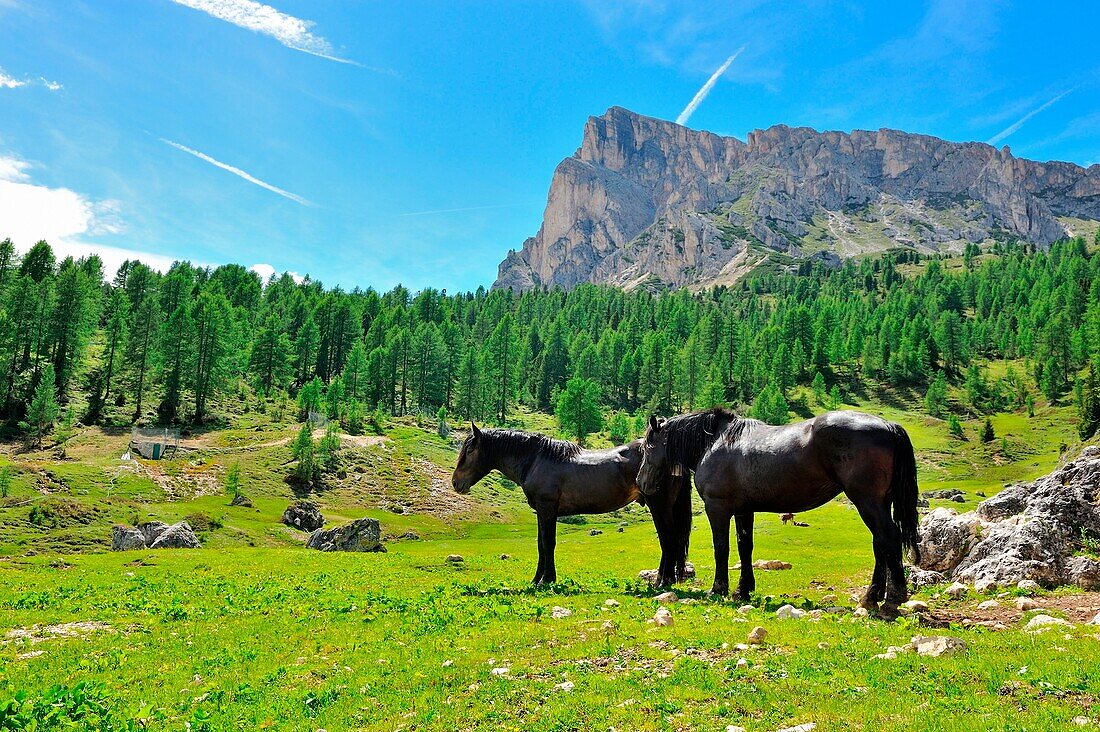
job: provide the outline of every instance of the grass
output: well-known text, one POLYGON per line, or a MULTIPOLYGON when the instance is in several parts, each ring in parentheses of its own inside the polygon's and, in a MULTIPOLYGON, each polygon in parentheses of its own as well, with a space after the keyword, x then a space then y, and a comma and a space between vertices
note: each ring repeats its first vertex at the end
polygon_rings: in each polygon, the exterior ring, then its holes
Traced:
MULTIPOLYGON (((344 477, 330 476, 316 495, 329 526, 362 516, 379 518, 389 551, 382 554, 327 554, 303 549, 304 534, 277 522, 294 493, 282 479, 289 471, 291 424, 249 414, 222 429, 188 437, 195 449, 158 463, 120 461, 129 434, 84 428, 67 445, 64 460, 50 450, 0 455, 0 465, 13 467, 11 494, 0 506, 0 728, 61 729, 60 716, 79 720, 74 729, 270 730, 599 729, 775 729, 813 720, 820 729, 972 730, 1065 729, 1076 715, 1100 718, 1099 635, 1086 627, 1037 635, 959 626, 936 632, 907 619, 892 623, 827 615, 819 620, 776 620, 773 610, 787 600, 803 607, 848 606, 869 580, 872 558, 869 535, 853 509, 840 500, 798 517, 810 527, 783 526, 773 514, 756 518, 756 558, 788 560, 790 571, 760 572, 754 611, 705 597, 713 569, 707 521, 696 518, 691 547, 700 579, 677 589, 688 602, 671 604, 672 628, 649 623, 659 604, 636 574, 655 565, 659 550, 646 512, 638 506, 558 528, 558 586, 537 590, 528 585, 536 563, 533 517, 518 487, 494 473, 461 498, 448 490, 455 446, 412 418, 388 423, 384 442, 342 449, 344 477), (201 530, 203 549, 109 553, 111 523, 188 518, 201 530), (967 641, 965 653, 938 659, 904 654, 892 662, 871 658, 917 634, 945 632, 967 641), (223 486, 225 470, 236 463, 253 508, 231 507, 223 486), (765 646, 737 650, 755 624, 769 631, 765 646), (551 618, 555 605, 570 609, 569 618, 551 618), (52 634, 46 627, 68 624, 67 635, 52 634)), ((945 422, 915 414, 920 395, 884 391, 847 397, 907 427, 918 450, 921 489, 963 488, 966 504, 940 504, 964 510, 1010 481, 1034 478, 1058 464, 1061 443, 1075 444, 1072 408, 1040 404, 1034 420, 1015 413, 994 415, 995 443, 977 441, 978 418, 963 422, 968 441, 950 438, 945 422)), ((517 426, 553 431, 550 417, 520 412, 517 426)), ((921 596, 936 605, 949 602, 930 591, 921 596)))

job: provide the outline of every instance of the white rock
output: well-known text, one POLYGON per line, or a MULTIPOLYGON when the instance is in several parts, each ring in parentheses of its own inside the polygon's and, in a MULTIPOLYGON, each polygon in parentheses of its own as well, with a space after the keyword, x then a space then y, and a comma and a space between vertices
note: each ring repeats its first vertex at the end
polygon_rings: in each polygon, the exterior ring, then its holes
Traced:
POLYGON ((659 594, 654 599, 660 603, 673 603, 677 601, 678 597, 675 592, 669 591, 659 594))
POLYGON ((742 657, 737 660, 735 666, 738 669, 742 670, 748 668, 749 664, 748 660, 742 657))
POLYGON ((909 600, 900 606, 912 612, 924 612, 928 610, 928 604, 921 600, 909 600))
POLYGON ((945 592, 949 597, 956 598, 960 598, 969 592, 969 588, 964 584, 959 582, 955 582, 946 589, 945 592))
POLYGON ((777 732, 811 732, 818 726, 813 722, 809 722, 801 724, 792 727, 779 729, 777 732))
POLYGON ((887 651, 887 652, 873 656, 872 658, 878 660, 894 660, 897 658, 897 654, 893 652, 887 651))
POLYGON ((756 608, 750 604, 746 604, 739 607, 738 611, 742 613, 751 611, 756 608))
POLYGON ((449 659, 444 661, 443 661, 441 665, 445 668, 453 666, 454 661, 449 659))
POLYGON ((743 727, 735 725, 726 725, 726 732, 746 732, 746 729, 743 727))
POLYGON ((915 636, 911 642, 918 655, 932 657, 948 655, 965 650, 966 644, 963 640, 949 636, 915 636))
POLYGON ((1017 588, 1028 592, 1035 592, 1040 590, 1041 586, 1035 581, 1028 579, 1018 581, 1017 588))
POLYGON ((608 599, 604 601, 604 606, 609 607, 619 607, 620 603, 614 599, 608 599))
POLYGON ((505 676, 509 674, 511 668, 505 667, 498 667, 491 669, 491 674, 495 676, 505 676))
POLYGON ((573 691, 575 687, 574 682, 568 680, 557 684, 553 687, 555 691, 569 692, 573 691))
POLYGON ((984 594, 995 589, 997 587, 997 583, 989 579, 983 579, 975 581, 974 586, 975 591, 980 594, 984 594))
POLYGON ((1095 625, 1100 626, 1100 613, 1099 613, 1089 621, 1088 622, 1089 625, 1095 625))
POLYGON ((1000 607, 1000 602, 994 599, 990 599, 982 602, 978 604, 977 609, 981 610, 985 610, 1000 607))
POLYGON ((1054 627, 1073 627, 1073 625, 1066 620, 1044 614, 1040 614, 1031 618, 1025 626, 1024 630, 1028 632, 1039 632, 1054 627))
POLYGON ((869 617, 869 611, 864 607, 861 606, 856 608, 853 612, 853 617, 862 618, 869 617))
POLYGON ((804 616, 805 612, 789 604, 786 604, 777 609, 776 616, 779 619, 797 619, 804 616))
POLYGON ((1041 606, 1035 601, 1028 597, 1020 597, 1015 600, 1015 607, 1019 610, 1027 612, 1038 608, 1041 606))
POLYGON ((674 622, 671 612, 666 608, 662 606, 656 612, 653 618, 654 623, 659 626, 672 626, 674 622))
POLYGON ((1088 726, 1092 724, 1092 720, 1090 718, 1083 716, 1076 716, 1071 720, 1074 725, 1081 726, 1088 726))
POLYGON ((572 611, 570 609, 559 606, 555 606, 552 608, 551 617, 554 619, 562 619, 570 617, 572 615, 572 611))

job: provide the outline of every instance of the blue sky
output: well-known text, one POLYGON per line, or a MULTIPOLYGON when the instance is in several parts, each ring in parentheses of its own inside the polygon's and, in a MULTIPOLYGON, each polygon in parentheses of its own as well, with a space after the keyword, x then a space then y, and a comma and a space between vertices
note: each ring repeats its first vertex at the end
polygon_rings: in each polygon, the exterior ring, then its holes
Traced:
POLYGON ((205 264, 235 262, 309 275, 329 285, 464 289, 490 284, 505 253, 538 229, 553 168, 578 147, 585 118, 614 105, 674 120, 722 64, 744 47, 692 113, 688 126, 736 136, 777 123, 843 130, 892 127, 959 140, 996 141, 1023 157, 1100 163, 1100 9, 1087 3, 942 1, 923 3, 742 2, 707 3, 605 0, 586 2, 371 2, 352 0, 0 0, 0 236, 12 236, 21 247, 45 236, 63 253, 99 250, 112 265, 132 251, 159 267, 177 257, 205 264))

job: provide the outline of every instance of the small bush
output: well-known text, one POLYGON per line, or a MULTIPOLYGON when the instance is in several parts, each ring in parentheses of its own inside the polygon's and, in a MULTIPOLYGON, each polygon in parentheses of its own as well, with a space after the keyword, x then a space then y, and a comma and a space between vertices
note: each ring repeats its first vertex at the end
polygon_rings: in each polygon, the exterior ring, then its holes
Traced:
POLYGON ((195 512, 183 517, 187 521, 195 532, 207 532, 222 528, 223 524, 222 517, 213 517, 205 512, 195 512))

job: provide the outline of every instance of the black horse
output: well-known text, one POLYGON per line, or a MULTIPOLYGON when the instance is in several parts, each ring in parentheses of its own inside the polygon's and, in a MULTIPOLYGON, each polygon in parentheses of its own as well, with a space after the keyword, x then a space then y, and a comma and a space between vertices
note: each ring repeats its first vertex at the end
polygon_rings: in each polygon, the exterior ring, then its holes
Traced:
POLYGON ((874 611, 883 599, 882 615, 896 615, 898 605, 908 598, 902 563, 903 547, 912 549, 919 563, 917 524, 917 490, 915 455, 909 436, 901 426, 864 413, 849 411, 832 412, 803 422, 778 427, 739 417, 727 410, 717 408, 660 421, 653 417, 645 437, 638 483, 644 494, 657 488, 673 473, 695 470, 695 482, 712 528, 716 569, 712 593, 727 595, 730 517, 736 520, 736 537, 741 566, 738 594, 745 600, 756 587, 751 563, 754 512, 802 512, 821 506, 842 492, 849 498, 872 533, 875 564, 872 581, 860 605, 874 611))
POLYGON ((559 516, 602 513, 618 510, 635 501, 648 505, 656 527, 662 551, 657 585, 670 585, 683 578, 691 527, 690 491, 679 478, 665 478, 648 497, 643 498, 636 481, 642 455, 641 440, 607 450, 584 450, 574 443, 551 439, 542 435, 512 430, 484 429, 472 425, 471 434, 463 441, 452 480, 453 489, 464 495, 494 468, 522 487, 528 502, 537 513, 539 558, 534 584, 557 582, 554 554, 556 542, 556 521, 559 516))

